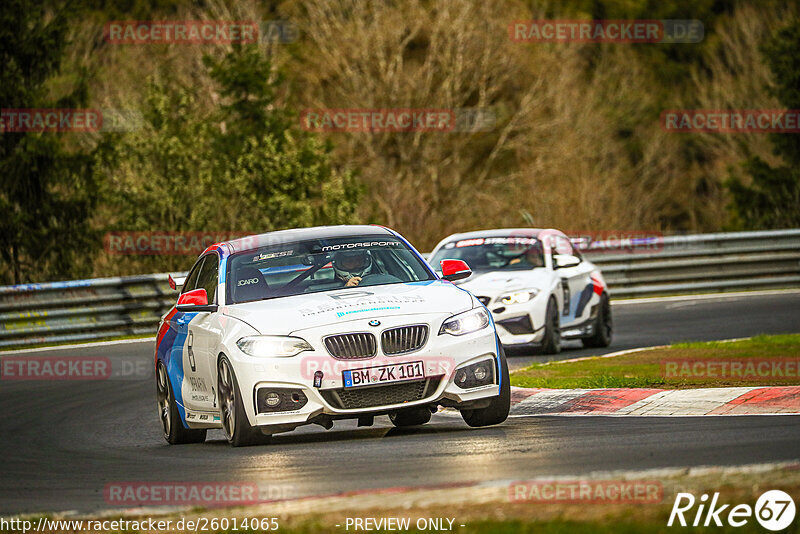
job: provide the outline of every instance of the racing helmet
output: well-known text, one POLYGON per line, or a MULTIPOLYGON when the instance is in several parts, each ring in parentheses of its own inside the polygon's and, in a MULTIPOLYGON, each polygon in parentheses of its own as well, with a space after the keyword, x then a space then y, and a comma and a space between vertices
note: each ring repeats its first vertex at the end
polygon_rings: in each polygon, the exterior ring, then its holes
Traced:
POLYGON ((532 264, 537 267, 544 267, 543 251, 542 250, 541 244, 537 242, 537 243, 525 249, 523 254, 527 259, 532 264))
POLYGON ((333 268, 337 277, 344 280, 348 280, 353 277, 363 277, 372 269, 372 259, 370 251, 366 250, 345 250, 336 253, 332 262, 333 268))

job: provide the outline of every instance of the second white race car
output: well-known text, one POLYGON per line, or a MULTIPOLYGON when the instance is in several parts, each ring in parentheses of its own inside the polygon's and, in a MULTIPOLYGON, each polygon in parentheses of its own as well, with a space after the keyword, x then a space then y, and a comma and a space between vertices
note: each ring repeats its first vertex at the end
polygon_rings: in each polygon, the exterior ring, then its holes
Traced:
POLYGON ((502 344, 507 347, 520 346, 535 346, 545 354, 561 352, 561 339, 580 339, 585 347, 605 347, 611 343, 613 326, 608 289, 599 268, 582 256, 565 234, 554 229, 499 229, 450 235, 440 242, 431 254, 430 261, 433 266, 446 259, 463 259, 475 274, 459 286, 473 293, 491 312, 502 344))

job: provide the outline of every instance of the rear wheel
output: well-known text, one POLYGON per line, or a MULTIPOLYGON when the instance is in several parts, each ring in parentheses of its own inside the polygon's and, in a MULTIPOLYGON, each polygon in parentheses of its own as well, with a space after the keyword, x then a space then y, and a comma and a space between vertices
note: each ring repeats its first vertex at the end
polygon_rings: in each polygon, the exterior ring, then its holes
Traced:
POLYGON ((233 447, 254 445, 266 442, 269 438, 256 427, 250 425, 245 412, 239 386, 231 364, 227 358, 223 357, 218 362, 218 389, 220 397, 220 417, 227 440, 233 447))
POLYGON ((430 421, 432 413, 427 406, 423 406, 393 412, 389 414, 390 419, 394 426, 399 427, 417 426, 422 425, 430 421))
POLYGON ((545 323, 545 330, 540 351, 543 354, 558 354, 561 350, 561 339, 559 315, 555 300, 551 297, 546 308, 545 323))
POLYGON ((500 365, 501 381, 500 394, 492 398, 488 407, 484 408, 469 410, 461 410, 462 417, 467 424, 472 427, 480 427, 500 424, 507 419, 510 409, 510 383, 508 366, 503 347, 498 343, 500 350, 500 365))
POLYGON ((600 348, 609 346, 612 340, 613 329, 613 325, 610 305, 610 301, 607 294, 603 293, 600 300, 598 312, 595 322, 594 334, 590 337, 581 339, 583 346, 589 348, 600 348))
POLYGON ((207 432, 205 429, 185 429, 179 413, 166 368, 163 362, 159 361, 157 367, 156 376, 157 399, 159 415, 162 425, 164 439, 171 444, 201 443, 205 441, 207 432))

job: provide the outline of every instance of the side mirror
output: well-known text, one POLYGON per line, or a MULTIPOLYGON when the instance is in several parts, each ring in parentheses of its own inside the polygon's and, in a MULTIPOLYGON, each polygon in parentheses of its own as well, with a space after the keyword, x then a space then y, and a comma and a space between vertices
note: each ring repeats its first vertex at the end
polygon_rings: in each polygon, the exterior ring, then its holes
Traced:
POLYGON ((187 292, 180 295, 178 299, 176 307, 178 311, 187 312, 214 312, 218 310, 218 305, 208 303, 208 298, 206 290, 202 288, 198 288, 187 292))
POLYGON ((554 262, 554 269, 560 269, 565 268, 574 267, 580 264, 581 260, 576 256, 569 254, 557 254, 553 256, 554 262))
POLYGON ((467 263, 462 260, 444 259, 446 260, 441 260, 440 264, 442 271, 442 278, 451 282, 467 278, 471 276, 472 272, 467 263))

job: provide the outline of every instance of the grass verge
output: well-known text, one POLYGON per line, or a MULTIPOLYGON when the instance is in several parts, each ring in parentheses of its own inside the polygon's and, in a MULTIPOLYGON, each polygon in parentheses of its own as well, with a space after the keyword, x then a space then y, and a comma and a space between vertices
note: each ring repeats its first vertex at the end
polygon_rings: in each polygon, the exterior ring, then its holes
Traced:
POLYGON ((518 387, 539 388, 652 388, 679 389, 708 387, 798 385, 798 366, 800 359, 800 333, 787 335, 757 336, 746 340, 727 342, 711 342, 681 343, 670 346, 611 357, 593 357, 574 362, 552 362, 536 364, 511 374, 511 384, 518 387))

